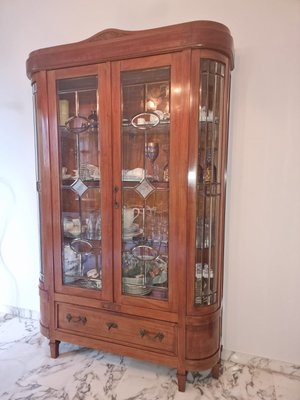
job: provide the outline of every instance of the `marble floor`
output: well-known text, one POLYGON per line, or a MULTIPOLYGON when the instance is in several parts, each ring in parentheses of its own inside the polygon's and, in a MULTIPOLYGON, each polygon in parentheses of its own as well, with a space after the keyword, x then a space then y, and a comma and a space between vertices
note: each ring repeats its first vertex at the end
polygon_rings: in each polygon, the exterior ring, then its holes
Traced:
POLYGON ((60 345, 60 356, 57 360, 50 359, 47 340, 40 335, 37 320, 18 318, 7 315, 0 317, 0 400, 9 400, 26 399, 31 400, 42 399, 52 400, 56 399, 71 400, 179 400, 245 400, 250 399, 265 400, 300 400, 300 373, 299 368, 295 366, 289 371, 282 372, 280 368, 275 372, 270 370, 267 365, 258 360, 247 365, 240 364, 234 361, 234 356, 223 361, 223 373, 218 381, 209 376, 209 372, 193 374, 188 373, 186 390, 183 394, 177 391, 176 370, 139 361, 128 358, 79 347, 64 343, 60 345))

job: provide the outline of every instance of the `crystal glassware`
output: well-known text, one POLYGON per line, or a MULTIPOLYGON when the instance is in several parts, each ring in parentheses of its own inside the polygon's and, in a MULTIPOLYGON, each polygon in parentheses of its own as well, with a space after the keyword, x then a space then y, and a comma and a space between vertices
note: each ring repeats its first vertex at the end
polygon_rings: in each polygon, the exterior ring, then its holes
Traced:
POLYGON ((154 163, 157 158, 159 154, 159 144, 156 142, 147 142, 149 143, 145 143, 145 153, 146 157, 150 160, 151 164, 152 174, 152 178, 153 180, 155 175, 154 170, 154 163))

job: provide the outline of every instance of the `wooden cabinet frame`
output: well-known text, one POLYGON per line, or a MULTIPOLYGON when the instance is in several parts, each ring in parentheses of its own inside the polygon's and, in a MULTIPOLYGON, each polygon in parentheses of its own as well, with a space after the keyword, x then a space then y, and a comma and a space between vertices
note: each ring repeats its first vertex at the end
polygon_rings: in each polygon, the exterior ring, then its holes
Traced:
POLYGON ((34 84, 38 164, 38 185, 40 205, 42 269, 40 284, 41 314, 41 332, 50 339, 51 357, 58 357, 58 345, 61 340, 143 359, 177 368, 179 390, 184 390, 186 372, 211 368, 215 377, 219 375, 220 356, 225 208, 225 179, 227 156, 230 72, 233 68, 233 42, 229 30, 222 24, 206 21, 195 21, 187 23, 137 32, 122 31, 113 29, 106 30, 82 42, 38 50, 31 53, 27 61, 27 74, 34 84), (143 296, 130 296, 122 292, 122 239, 121 178, 121 132, 122 126, 121 72, 165 67, 171 68, 170 93, 169 159, 170 177, 167 185, 169 189, 168 272, 168 295, 166 299, 143 296), (101 123, 100 146, 101 196, 102 234, 101 240, 102 274, 102 290, 90 290, 63 284, 62 269, 62 250, 60 161, 57 80, 91 75, 97 77, 97 90, 100 104, 98 118, 101 123), (197 303, 195 299, 195 263, 200 262, 204 265, 206 258, 197 258, 196 237, 197 193, 204 183, 199 182, 199 133, 201 118, 201 92, 201 60, 210 60, 218 71, 222 69, 222 80, 220 115, 208 122, 216 128, 218 155, 218 195, 217 230, 214 238, 215 254, 213 267, 208 266, 208 285, 213 281, 215 293, 212 301, 197 303))

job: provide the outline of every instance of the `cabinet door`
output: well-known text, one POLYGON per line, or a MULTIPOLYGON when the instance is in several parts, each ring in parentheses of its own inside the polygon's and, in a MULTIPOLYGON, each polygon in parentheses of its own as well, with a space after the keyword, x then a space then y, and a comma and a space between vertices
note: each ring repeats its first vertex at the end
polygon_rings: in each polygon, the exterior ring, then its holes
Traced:
POLYGON ((102 297, 108 299, 112 298, 111 291, 111 200, 109 196, 111 185, 111 172, 109 109, 110 105, 109 70, 106 65, 60 70, 49 73, 49 96, 52 100, 50 114, 52 116, 50 137, 52 154, 52 164, 51 169, 52 175, 53 205, 54 242, 55 254, 55 284, 56 290, 71 294, 81 294, 87 297, 102 297))
POLYGON ((175 106, 180 102, 178 89, 181 85, 180 63, 181 55, 169 55, 124 61, 113 65, 113 103, 115 107, 114 114, 114 141, 115 223, 115 294, 117 301, 126 304, 165 308, 174 308, 176 300, 176 279, 175 272, 180 262, 180 256, 176 257, 173 250, 175 246, 180 254, 180 249, 170 228, 179 211, 177 207, 179 181, 176 183, 176 172, 180 159, 175 160, 173 155, 179 145, 177 138, 182 132, 181 122, 173 125, 180 108, 175 106))
POLYGON ((193 105, 191 120, 192 132, 190 146, 190 173, 195 178, 189 189, 189 202, 190 206, 189 219, 189 226, 193 227, 189 232, 189 242, 190 250, 188 260, 189 275, 188 286, 188 303, 190 310, 203 310, 208 307, 216 308, 220 306, 222 292, 224 225, 225 193, 225 172, 227 148, 227 125, 229 72, 226 58, 209 51, 194 51, 192 61, 192 96, 196 100, 193 105))

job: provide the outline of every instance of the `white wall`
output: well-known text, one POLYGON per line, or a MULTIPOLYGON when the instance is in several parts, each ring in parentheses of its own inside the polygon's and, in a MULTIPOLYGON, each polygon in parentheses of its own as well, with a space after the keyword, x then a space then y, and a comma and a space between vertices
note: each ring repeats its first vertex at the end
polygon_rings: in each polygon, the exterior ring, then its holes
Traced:
POLYGON ((235 41, 236 67, 233 74, 230 131, 225 269, 224 324, 224 348, 300 364, 300 292, 299 288, 300 276, 300 165, 299 161, 300 129, 300 4, 299 0, 156 0, 141 2, 137 0, 90 1, 80 0, 53 0, 49 1, 25 0, 0 0, 0 133, 0 233, 1 247, 0 270, 0 303, 35 310, 39 307, 37 287, 39 266, 37 208, 35 189, 34 148, 30 83, 25 76, 25 61, 29 52, 38 48, 82 40, 105 28, 142 29, 198 19, 208 19, 223 22, 230 28, 235 41))

